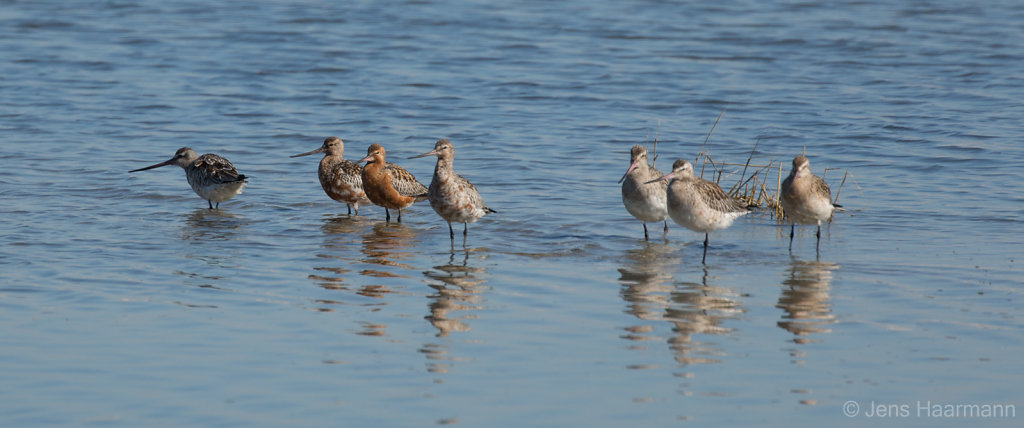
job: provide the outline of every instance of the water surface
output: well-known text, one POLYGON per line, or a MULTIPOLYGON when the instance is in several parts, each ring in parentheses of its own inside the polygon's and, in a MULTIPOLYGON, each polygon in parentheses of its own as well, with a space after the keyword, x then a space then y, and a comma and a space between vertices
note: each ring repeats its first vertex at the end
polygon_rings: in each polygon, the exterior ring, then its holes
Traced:
MULTIPOLYGON (((234 5, 139 0, 71 6, 60 2, 9 2, 0 6, 0 127, 4 137, 0 159, 0 321, 5 335, 0 360, 0 413, 9 425, 412 426, 443 424, 478 426, 792 425, 1017 426, 1017 418, 936 418, 844 416, 846 404, 1024 404, 1018 360, 1022 341, 1020 270, 1022 136, 1024 6, 1012 1, 961 2, 720 2, 712 5, 657 2, 517 2, 499 5, 467 1, 265 2, 234 5), (617 180, 628 167, 630 146, 658 139, 658 168, 706 150, 715 160, 742 163, 773 164, 768 187, 803 150, 848 210, 823 229, 820 256, 815 253, 813 227, 800 227, 790 254, 787 228, 765 213, 751 214, 712 236, 707 265, 700 265, 702 236, 672 224, 664 240, 653 224, 651 242, 622 206, 617 180), (367 206, 354 218, 318 188, 315 159, 287 157, 316 148, 329 134, 344 138, 351 160, 375 142, 426 183, 431 178, 431 159, 406 160, 446 136, 456 145, 455 169, 473 181, 496 213, 470 226, 468 240, 449 243, 446 224, 424 203, 405 211, 402 224, 384 223, 382 209, 367 206), (173 167, 128 175, 129 170, 167 159, 182 145, 226 156, 252 181, 244 194, 210 211, 173 167)), ((727 166, 721 180, 729 186, 740 178, 741 167, 727 166)))

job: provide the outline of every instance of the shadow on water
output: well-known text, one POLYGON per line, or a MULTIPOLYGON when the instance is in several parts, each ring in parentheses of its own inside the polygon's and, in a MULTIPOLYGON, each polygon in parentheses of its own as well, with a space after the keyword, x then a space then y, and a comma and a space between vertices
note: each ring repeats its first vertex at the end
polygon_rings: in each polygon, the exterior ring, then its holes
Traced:
POLYGON ((829 333, 833 331, 827 326, 836 322, 835 317, 831 312, 830 295, 830 285, 833 277, 832 272, 840 268, 839 264, 815 261, 802 261, 795 258, 791 258, 788 274, 782 282, 783 287, 776 307, 785 311, 777 325, 795 335, 793 341, 798 344, 803 344, 816 342, 809 337, 813 334, 829 333))
MULTIPOLYGON (((447 337, 454 332, 465 332, 471 330, 468 320, 475 319, 476 315, 464 311, 484 311, 482 292, 487 290, 484 268, 470 265, 470 254, 478 250, 464 248, 461 252, 452 252, 447 264, 436 266, 422 273, 429 279, 428 285, 436 291, 429 295, 429 314, 424 317, 437 329, 436 337, 441 338, 447 337)), ((419 350, 428 358, 428 371, 432 373, 447 373, 454 358, 450 356, 447 344, 442 342, 427 343, 419 350)))

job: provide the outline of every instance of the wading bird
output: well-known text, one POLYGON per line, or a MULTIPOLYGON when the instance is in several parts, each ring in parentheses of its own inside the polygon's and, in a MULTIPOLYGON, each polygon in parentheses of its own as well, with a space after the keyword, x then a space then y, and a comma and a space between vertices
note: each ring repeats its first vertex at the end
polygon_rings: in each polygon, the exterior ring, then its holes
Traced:
POLYGON ((436 156, 437 160, 431 183, 428 190, 428 199, 431 206, 439 216, 447 222, 449 227, 451 240, 454 246, 454 231, 451 222, 460 222, 464 224, 464 240, 468 234, 468 223, 476 221, 487 214, 497 212, 485 206, 482 198, 474 185, 453 170, 454 147, 447 139, 442 139, 436 142, 434 150, 411 158, 417 158, 429 156, 436 156))
POLYGON ((230 199, 236 195, 241 193, 247 182, 247 177, 238 173, 234 166, 225 158, 215 154, 197 155, 195 151, 188 147, 184 147, 177 150, 174 156, 169 160, 146 167, 130 171, 135 172, 171 165, 179 166, 185 170, 187 181, 196 194, 208 201, 210 209, 219 208, 219 203, 230 199))

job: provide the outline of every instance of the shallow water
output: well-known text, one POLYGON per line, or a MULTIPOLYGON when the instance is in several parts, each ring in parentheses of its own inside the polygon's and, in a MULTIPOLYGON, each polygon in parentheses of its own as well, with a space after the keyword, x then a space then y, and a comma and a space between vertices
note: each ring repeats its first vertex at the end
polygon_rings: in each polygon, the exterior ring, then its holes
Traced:
MULTIPOLYGON (((736 1, 710 5, 655 2, 526 2, 496 5, 473 2, 256 2, 245 7, 126 0, 71 7, 59 2, 11 2, 1 5, 0 194, 0 322, 5 334, 0 360, 0 415, 11 426, 154 425, 277 426, 281 425, 468 426, 780 425, 1017 426, 1018 418, 937 418, 919 414, 917 404, 1023 404, 1020 264, 1022 132, 1024 6, 1014 2, 843 2, 836 4, 736 1), (813 227, 800 227, 790 255, 787 228, 759 212, 712 236, 706 267, 700 264, 702 236, 672 224, 665 240, 654 224, 650 243, 622 206, 617 181, 628 166, 630 146, 657 138, 662 171, 676 158, 694 159, 703 148, 716 159, 743 164, 756 144, 753 163, 779 165, 805 150, 816 173, 823 174, 847 210, 823 229, 820 256, 815 255, 813 227), (328 134, 345 139, 350 160, 378 141, 396 161, 428 183, 433 165, 430 159, 406 160, 447 136, 456 147, 455 169, 475 183, 495 213, 470 226, 468 240, 450 245, 445 225, 425 203, 404 211, 403 224, 384 223, 382 209, 364 206, 354 218, 319 189, 313 157, 287 158, 318 147, 328 134), (211 211, 188 187, 181 171, 169 168, 130 174, 126 171, 166 160, 181 145, 224 155, 251 179, 245 193, 211 211), (866 417, 871 404, 909 406, 907 415, 866 417), (861 406, 854 418, 843 414, 849 400, 861 406)), ((727 166, 722 183, 736 183, 742 168, 727 166)))

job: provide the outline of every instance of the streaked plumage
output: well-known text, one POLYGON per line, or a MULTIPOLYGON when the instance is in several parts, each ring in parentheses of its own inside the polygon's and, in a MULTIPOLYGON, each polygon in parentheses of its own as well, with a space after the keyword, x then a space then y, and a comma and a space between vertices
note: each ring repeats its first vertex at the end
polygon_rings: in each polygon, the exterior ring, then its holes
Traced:
POLYGON ((816 239, 816 249, 820 244, 820 235, 821 223, 831 219, 836 207, 832 202, 830 189, 823 179, 813 174, 810 170, 809 160, 801 154, 793 159, 793 167, 789 175, 782 184, 782 196, 781 200, 785 216, 791 221, 790 246, 791 251, 796 224, 817 224, 816 239))
POLYGON ((705 233, 703 263, 706 259, 709 232, 729 227, 735 219, 749 212, 747 204, 740 200, 729 196, 715 183, 696 177, 691 162, 681 159, 674 162, 672 172, 654 181, 671 179, 667 192, 668 213, 674 222, 691 230, 705 233))
POLYGON ((319 164, 318 177, 321 185, 326 194, 332 199, 346 204, 350 215, 355 209, 355 215, 358 215, 360 203, 366 204, 371 202, 366 196, 362 184, 362 172, 363 168, 360 164, 344 159, 344 143, 340 138, 332 136, 325 139, 321 147, 313 151, 291 156, 292 158, 320 153, 325 153, 319 164))
POLYGON ((454 150, 453 145, 446 139, 442 139, 436 142, 434 150, 414 157, 436 156, 437 160, 433 176, 428 191, 428 197, 431 206, 448 224, 452 241, 454 244, 454 232, 451 225, 452 221, 464 223, 464 238, 468 233, 468 223, 476 221, 488 213, 496 213, 485 205, 482 198, 474 185, 465 178, 454 172, 453 166, 454 150))
POLYGON ((357 162, 360 163, 366 162, 362 172, 363 189, 368 199, 375 204, 385 208, 386 216, 386 221, 390 221, 390 209, 398 209, 398 221, 401 222, 401 209, 409 207, 415 202, 427 200, 427 188, 416 180, 410 172, 396 165, 386 163, 386 150, 379 144, 373 144, 367 148, 367 156, 357 162))
POLYGON ((241 193, 247 182, 247 177, 239 173, 227 159, 215 154, 206 154, 199 156, 192 148, 184 147, 177 150, 174 157, 166 161, 146 167, 130 171, 135 172, 171 165, 177 165, 185 170, 187 181, 196 194, 208 201, 210 209, 219 208, 219 203, 230 199, 236 195, 241 193))
POLYGON ((648 164, 648 155, 644 146, 636 145, 631 150, 631 164, 624 176, 618 181, 622 183, 621 191, 623 203, 627 211, 633 216, 641 221, 643 225, 645 240, 649 239, 646 222, 663 221, 665 234, 668 230, 667 217, 668 219, 666 190, 668 186, 668 181, 661 181, 645 184, 651 180, 661 177, 662 173, 648 164))

